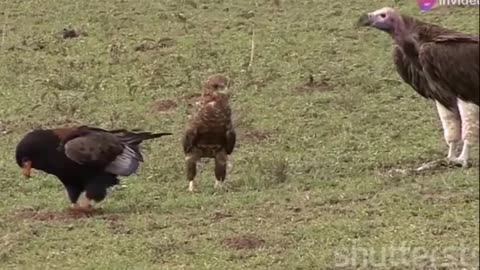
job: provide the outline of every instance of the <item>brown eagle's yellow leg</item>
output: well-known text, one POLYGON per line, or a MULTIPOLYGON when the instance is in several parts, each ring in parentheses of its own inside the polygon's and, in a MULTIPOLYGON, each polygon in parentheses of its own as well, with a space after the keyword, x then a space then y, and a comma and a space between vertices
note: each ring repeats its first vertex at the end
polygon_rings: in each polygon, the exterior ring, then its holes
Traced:
POLYGON ((218 153, 217 154, 215 158, 215 178, 216 176, 215 187, 217 189, 224 189, 224 181, 226 177, 227 159, 227 154, 223 151, 218 153))
POLYGON ((194 181, 196 175, 197 169, 197 163, 199 159, 197 155, 193 154, 188 154, 185 159, 186 166, 187 180, 189 181, 189 185, 188 189, 191 193, 196 191, 196 189, 194 181))

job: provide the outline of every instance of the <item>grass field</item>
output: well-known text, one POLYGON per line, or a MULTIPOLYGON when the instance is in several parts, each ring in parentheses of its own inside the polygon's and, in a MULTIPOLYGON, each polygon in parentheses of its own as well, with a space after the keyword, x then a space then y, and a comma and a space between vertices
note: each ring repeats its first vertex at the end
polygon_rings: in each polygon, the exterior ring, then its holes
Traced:
POLYGON ((253 1, 211 0, 118 1, 12 0, 0 3, 0 144, 0 269, 357 269, 478 269, 479 191, 478 148, 473 152, 475 167, 468 169, 441 169, 415 174, 408 171, 425 162, 445 157, 447 152, 434 104, 422 98, 400 80, 391 63, 390 40, 386 35, 372 29, 357 29, 353 26, 360 15, 387 5, 426 20, 471 33, 478 33, 478 8, 443 8, 420 14, 415 1, 391 1, 369 0, 348 1, 306 0, 253 1), (15 145, 24 133, 36 127, 55 127, 84 124, 110 128, 139 128, 176 134, 143 144, 145 161, 136 175, 124 179, 99 206, 104 212, 91 217, 73 218, 66 213, 68 202, 62 186, 54 177, 35 171, 31 180, 24 180, 13 158, 15 145), (232 104, 239 139, 238 146, 231 158, 227 182, 232 192, 215 192, 212 162, 203 163, 198 176, 200 193, 190 194, 187 190, 180 139, 187 113, 203 79, 214 73, 223 73, 231 79, 234 93, 232 104), (70 27, 81 30, 80 38, 62 39, 61 30, 70 27), (400 256, 390 251, 403 246, 408 252, 400 256), (308 85, 310 74, 315 81, 308 85))

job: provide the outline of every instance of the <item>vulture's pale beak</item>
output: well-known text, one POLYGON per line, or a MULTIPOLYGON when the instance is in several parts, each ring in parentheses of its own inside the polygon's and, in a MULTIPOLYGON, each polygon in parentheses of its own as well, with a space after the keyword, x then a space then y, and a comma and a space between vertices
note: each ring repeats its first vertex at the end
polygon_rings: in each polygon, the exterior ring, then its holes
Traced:
POLYGON ((27 179, 30 178, 31 171, 32 167, 32 162, 30 161, 24 161, 22 164, 22 173, 27 179))
POLYGON ((372 20, 373 16, 369 13, 370 14, 365 14, 360 17, 357 23, 357 26, 370 26, 372 24, 372 20))

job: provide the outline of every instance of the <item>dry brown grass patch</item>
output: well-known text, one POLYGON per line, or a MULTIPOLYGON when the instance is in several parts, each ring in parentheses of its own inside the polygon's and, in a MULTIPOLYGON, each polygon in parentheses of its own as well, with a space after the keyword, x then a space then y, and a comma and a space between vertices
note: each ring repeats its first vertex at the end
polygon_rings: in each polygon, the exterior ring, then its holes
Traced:
POLYGON ((173 110, 177 107, 177 103, 175 101, 168 99, 164 99, 162 100, 158 100, 154 102, 151 106, 150 111, 152 113, 158 113, 165 112, 173 110))
POLYGON ((265 246, 265 240, 264 240, 257 236, 252 234, 244 234, 242 235, 241 235, 224 239, 222 243, 227 247, 230 248, 239 250, 246 249, 255 249, 260 248, 265 246))

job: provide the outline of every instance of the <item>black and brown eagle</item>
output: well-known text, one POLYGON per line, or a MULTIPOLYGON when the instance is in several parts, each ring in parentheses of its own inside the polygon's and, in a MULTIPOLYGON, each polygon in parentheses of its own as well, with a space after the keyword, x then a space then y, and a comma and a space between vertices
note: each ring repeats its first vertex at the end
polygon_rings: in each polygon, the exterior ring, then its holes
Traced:
POLYGON ((201 158, 211 158, 215 160, 215 175, 216 179, 215 184, 215 188, 223 188, 223 183, 226 177, 227 163, 228 156, 233 152, 236 141, 236 134, 232 122, 231 116, 232 114, 229 102, 229 94, 227 91, 227 79, 222 74, 217 74, 209 77, 204 83, 202 93, 200 98, 196 105, 195 110, 189 118, 182 142, 184 152, 186 156, 186 163, 187 179, 189 182, 189 191, 195 191, 195 186, 194 181, 197 171, 196 167, 201 158))
POLYGON ((39 129, 27 133, 17 145, 15 156, 17 164, 22 168, 24 177, 30 178, 32 168, 54 175, 60 180, 66 189, 70 203, 70 210, 91 210, 90 200, 101 202, 106 196, 108 188, 119 183, 117 176, 128 176, 134 173, 143 159, 139 146, 142 141, 172 134, 170 133, 133 132, 122 129, 108 131, 103 129, 85 126, 78 127, 53 129, 39 129), (87 202, 83 205, 77 204, 80 194, 85 191, 87 202))

